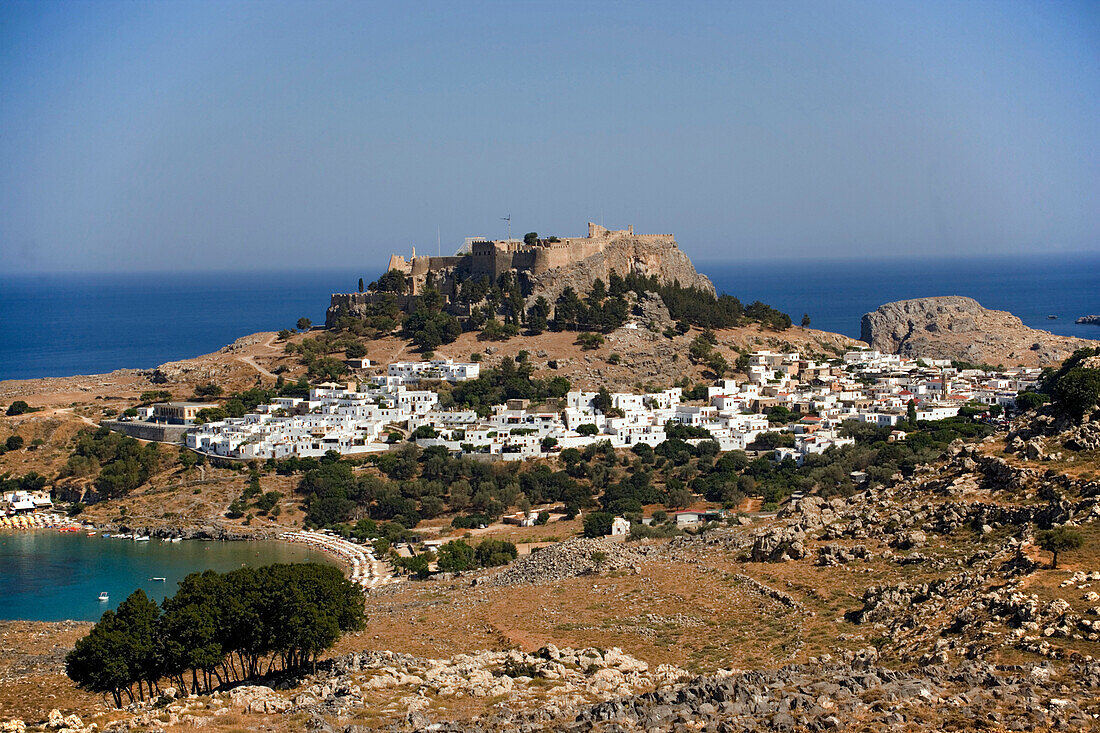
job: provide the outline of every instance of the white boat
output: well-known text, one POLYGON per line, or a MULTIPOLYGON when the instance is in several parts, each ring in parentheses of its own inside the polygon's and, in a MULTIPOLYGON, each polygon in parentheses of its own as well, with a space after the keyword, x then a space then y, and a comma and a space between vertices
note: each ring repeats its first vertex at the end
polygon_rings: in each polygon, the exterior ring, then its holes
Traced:
POLYGON ((151 581, 164 582, 166 581, 166 577, 152 577, 148 579, 151 581))
POLYGON ((173 543, 177 543, 182 541, 182 537, 173 537, 166 540, 173 543))
POLYGON ((101 592, 98 597, 99 602, 105 602, 109 600, 109 596, 107 592, 101 592))
POLYGON ((134 536, 133 539, 136 542, 150 541, 150 536, 134 536))

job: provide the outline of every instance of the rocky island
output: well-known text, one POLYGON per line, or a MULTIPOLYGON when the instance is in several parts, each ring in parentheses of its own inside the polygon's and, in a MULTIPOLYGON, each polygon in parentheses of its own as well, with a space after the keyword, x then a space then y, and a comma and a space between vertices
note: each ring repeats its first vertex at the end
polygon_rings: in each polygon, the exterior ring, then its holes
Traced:
POLYGON ((1082 316, 1076 319, 1074 323, 1083 324, 1089 324, 1100 325, 1100 315, 1085 315, 1087 316, 1082 316))
POLYGON ((1059 363, 1077 349, 1097 346, 1097 341, 1061 336, 1025 326, 1019 318, 1005 311, 986 309, 971 297, 945 296, 898 301, 885 304, 862 317, 860 338, 874 348, 888 353, 960 360, 978 364, 1046 366, 1059 363))

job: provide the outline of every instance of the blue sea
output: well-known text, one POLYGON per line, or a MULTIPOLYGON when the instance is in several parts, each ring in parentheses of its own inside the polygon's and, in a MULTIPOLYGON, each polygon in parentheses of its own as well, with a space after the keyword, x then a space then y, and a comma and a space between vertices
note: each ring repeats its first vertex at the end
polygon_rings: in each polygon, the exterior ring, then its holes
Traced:
MULTIPOLYGON (((380 273, 319 270, 313 271, 262 272, 0 275, 0 379, 100 373, 119 368, 150 368, 164 362, 215 351, 240 336, 258 331, 291 328, 300 316, 322 323, 330 293, 355 291, 360 274, 369 281, 380 273)), ((790 314, 797 324, 805 312, 815 327, 859 338, 861 315, 891 300, 944 295, 967 295, 987 307, 1013 312, 1028 325, 1063 335, 1100 339, 1100 326, 1073 324, 1077 316, 1100 313, 1100 253, 1070 255, 904 260, 855 260, 695 261, 699 270, 711 277, 717 288, 748 303, 758 299, 790 314)))

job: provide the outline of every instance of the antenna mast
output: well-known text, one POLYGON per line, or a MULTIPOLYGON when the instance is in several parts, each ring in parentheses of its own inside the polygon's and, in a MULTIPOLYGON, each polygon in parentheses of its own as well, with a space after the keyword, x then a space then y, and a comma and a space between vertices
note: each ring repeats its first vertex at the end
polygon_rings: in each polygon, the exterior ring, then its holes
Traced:
POLYGON ((508 238, 509 243, 511 240, 511 214, 505 217, 501 217, 501 220, 504 220, 508 222, 507 226, 508 238))

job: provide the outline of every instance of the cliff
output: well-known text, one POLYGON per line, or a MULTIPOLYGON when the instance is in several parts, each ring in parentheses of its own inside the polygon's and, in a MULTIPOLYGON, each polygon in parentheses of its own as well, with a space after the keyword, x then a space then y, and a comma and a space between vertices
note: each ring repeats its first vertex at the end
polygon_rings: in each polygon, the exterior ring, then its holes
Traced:
POLYGON ((601 279, 606 285, 612 272, 624 276, 629 273, 657 277, 661 283, 677 282, 686 287, 692 286, 715 295, 715 289, 709 278, 697 272, 690 259, 671 238, 666 241, 630 235, 617 237, 608 243, 598 252, 564 266, 553 268, 532 278, 533 289, 529 302, 541 295, 552 303, 566 287, 571 287, 583 297, 591 288, 596 279, 601 279))
POLYGON ((946 296, 899 301, 885 304, 863 316, 861 324, 861 339, 880 351, 901 354, 905 356, 963 360, 978 363, 1032 366, 1044 366, 1059 363, 1078 348, 1098 346, 1098 341, 1059 336, 1025 326, 1019 318, 1007 312, 987 309, 970 297, 946 296))

